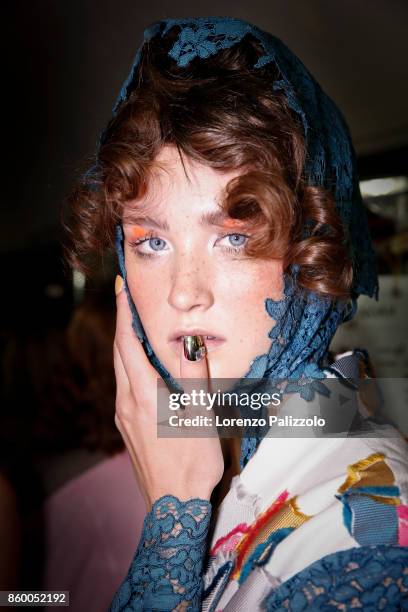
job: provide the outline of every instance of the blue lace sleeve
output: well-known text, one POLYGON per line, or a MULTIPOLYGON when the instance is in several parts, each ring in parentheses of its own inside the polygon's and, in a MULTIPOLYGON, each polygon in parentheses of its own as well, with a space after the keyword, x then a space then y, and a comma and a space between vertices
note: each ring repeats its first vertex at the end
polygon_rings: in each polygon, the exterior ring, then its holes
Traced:
POLYGON ((356 609, 371 612, 382 610, 386 612, 398 612, 408 609, 408 547, 383 545, 348 549, 329 555, 312 564, 285 582, 266 598, 264 609, 268 612, 299 612, 315 610, 335 611, 356 609))
POLYGON ((166 495, 155 501, 150 512, 146 515, 139 544, 127 576, 117 592, 111 604, 110 612, 157 611, 166 611, 181 610, 191 612, 200 611, 201 595, 203 586, 202 571, 211 514, 211 503, 202 499, 191 499, 182 503, 177 497, 166 495))

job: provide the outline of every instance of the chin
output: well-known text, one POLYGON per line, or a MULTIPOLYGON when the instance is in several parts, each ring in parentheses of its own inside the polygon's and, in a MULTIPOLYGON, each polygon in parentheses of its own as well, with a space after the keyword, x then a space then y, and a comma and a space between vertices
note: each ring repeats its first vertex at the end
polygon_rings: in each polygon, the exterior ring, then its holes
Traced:
POLYGON ((211 379, 238 379, 245 375, 249 368, 249 366, 244 368, 237 367, 237 364, 227 364, 213 363, 212 365, 210 360, 209 365, 209 371, 211 379))

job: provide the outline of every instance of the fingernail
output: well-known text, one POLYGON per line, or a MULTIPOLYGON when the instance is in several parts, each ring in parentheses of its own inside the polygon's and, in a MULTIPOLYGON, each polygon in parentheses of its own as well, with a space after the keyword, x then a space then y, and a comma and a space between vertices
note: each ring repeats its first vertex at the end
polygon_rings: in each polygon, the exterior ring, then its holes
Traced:
POLYGON ((193 335, 189 336, 183 336, 184 355, 188 360, 193 361, 199 361, 205 357, 206 353, 206 348, 203 339, 202 335, 193 335))
POLYGON ((115 281, 115 292, 116 296, 120 293, 123 288, 123 278, 119 275, 117 275, 115 281))

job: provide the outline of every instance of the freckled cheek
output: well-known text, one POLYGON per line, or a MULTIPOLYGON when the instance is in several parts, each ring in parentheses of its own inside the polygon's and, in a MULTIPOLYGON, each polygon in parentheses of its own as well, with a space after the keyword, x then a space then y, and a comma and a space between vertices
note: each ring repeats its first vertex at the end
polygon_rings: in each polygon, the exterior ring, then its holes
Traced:
POLYGON ((265 298, 281 299, 283 287, 282 267, 279 262, 266 262, 265 265, 250 266, 246 270, 241 267, 239 271, 233 271, 220 282, 218 294, 220 309, 228 309, 229 315, 229 328, 234 330, 234 340, 240 348, 245 350, 251 358, 269 349, 270 339, 268 335, 274 324, 265 307, 265 298))
POLYGON ((127 261, 126 263, 127 277, 127 283, 134 303, 139 313, 142 318, 152 310, 151 307, 152 303, 159 305, 162 301, 161 297, 163 289, 163 284, 157 279, 157 275, 150 272, 141 266, 133 265, 127 261))
POLYGON ((275 265, 271 265, 270 268, 263 272, 259 279, 259 284, 260 290, 265 296, 278 301, 284 297, 283 290, 284 292, 283 268, 282 263, 279 262, 275 265))
POLYGON ((242 265, 240 269, 233 269, 225 270, 217 274, 217 282, 220 292, 231 299, 236 299, 243 300, 247 303, 251 302, 255 303, 268 297, 272 299, 281 299, 283 292, 283 279, 282 266, 280 262, 266 262, 265 265, 248 266, 242 265))

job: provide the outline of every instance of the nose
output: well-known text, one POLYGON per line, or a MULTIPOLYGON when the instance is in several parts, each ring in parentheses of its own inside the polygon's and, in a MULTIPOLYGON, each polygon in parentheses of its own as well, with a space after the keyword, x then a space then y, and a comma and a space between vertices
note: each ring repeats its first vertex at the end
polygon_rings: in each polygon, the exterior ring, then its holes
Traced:
POLYGON ((207 310, 214 302, 212 276, 209 263, 204 256, 192 256, 191 250, 179 255, 174 263, 173 271, 168 299, 169 304, 174 308, 181 311, 189 311, 194 309, 207 310))

